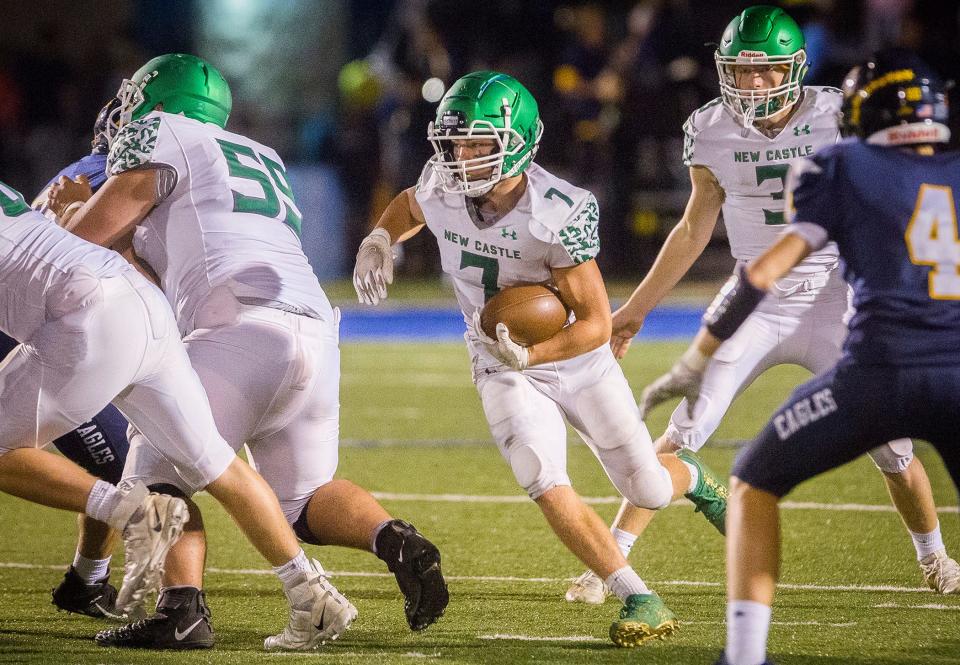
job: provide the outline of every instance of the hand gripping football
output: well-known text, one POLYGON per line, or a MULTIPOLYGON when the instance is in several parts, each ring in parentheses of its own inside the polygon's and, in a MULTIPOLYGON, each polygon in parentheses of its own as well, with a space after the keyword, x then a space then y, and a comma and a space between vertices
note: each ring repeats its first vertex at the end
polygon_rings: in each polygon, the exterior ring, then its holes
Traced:
POLYGON ((501 322, 507 326, 511 339, 524 346, 530 346, 544 341, 552 337, 566 324, 570 312, 554 291, 544 285, 534 284, 511 286, 503 289, 487 301, 481 312, 481 326, 485 334, 492 338, 496 339, 496 325, 501 322))

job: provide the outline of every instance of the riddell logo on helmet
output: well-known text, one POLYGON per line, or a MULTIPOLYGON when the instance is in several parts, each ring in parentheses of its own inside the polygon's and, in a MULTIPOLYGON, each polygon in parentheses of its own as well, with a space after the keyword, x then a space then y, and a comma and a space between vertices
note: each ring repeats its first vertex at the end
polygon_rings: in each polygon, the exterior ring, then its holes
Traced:
POLYGON ((940 134, 938 128, 934 127, 928 128, 914 128, 902 129, 892 128, 887 131, 887 140, 892 143, 920 143, 939 140, 940 134))
POLYGON ((762 51, 756 51, 742 50, 738 53, 738 57, 749 58, 766 58, 767 54, 762 51))

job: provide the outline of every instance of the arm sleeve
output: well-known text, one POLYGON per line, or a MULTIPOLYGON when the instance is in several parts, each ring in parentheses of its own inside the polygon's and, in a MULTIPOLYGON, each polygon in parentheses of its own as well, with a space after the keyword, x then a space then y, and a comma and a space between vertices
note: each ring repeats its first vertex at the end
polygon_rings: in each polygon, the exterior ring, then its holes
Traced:
POLYGON ((825 158, 814 157, 796 162, 789 170, 786 181, 787 197, 785 212, 786 219, 791 225, 788 229, 793 232, 792 225, 799 225, 795 232, 808 240, 817 240, 810 245, 815 248, 821 240, 816 233, 805 227, 810 224, 821 227, 825 234, 822 238, 822 244, 831 239, 835 240, 841 219, 841 211, 837 203, 838 199, 834 192, 836 167, 836 160, 829 157, 825 158))
POLYGON ((588 194, 574 214, 567 220, 564 227, 557 232, 559 242, 555 244, 550 253, 550 268, 556 268, 571 267, 596 258, 600 246, 598 230, 599 224, 599 210, 597 202, 593 194, 588 194))

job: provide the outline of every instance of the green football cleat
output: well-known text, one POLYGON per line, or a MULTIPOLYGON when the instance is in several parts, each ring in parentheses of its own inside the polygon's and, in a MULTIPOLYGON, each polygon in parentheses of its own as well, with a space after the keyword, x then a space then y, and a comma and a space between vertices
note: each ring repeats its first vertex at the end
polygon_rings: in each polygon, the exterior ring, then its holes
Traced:
POLYGON ((682 449, 675 454, 681 460, 697 468, 700 475, 695 488, 684 496, 694 503, 696 512, 702 512, 706 518, 721 534, 725 535, 725 518, 729 493, 728 489, 719 477, 707 466, 700 459, 695 453, 687 449, 682 449))
POLYGON ((679 622, 676 617, 655 592, 648 594, 636 594, 628 596, 617 620, 612 623, 610 629, 610 638, 618 647, 632 647, 641 645, 653 639, 664 639, 679 629, 679 622))

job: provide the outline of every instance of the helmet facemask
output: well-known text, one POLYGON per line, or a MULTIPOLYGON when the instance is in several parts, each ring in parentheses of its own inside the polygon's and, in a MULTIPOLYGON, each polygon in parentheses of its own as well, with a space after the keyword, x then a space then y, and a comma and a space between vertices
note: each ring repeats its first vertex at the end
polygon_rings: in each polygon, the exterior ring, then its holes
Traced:
POLYGON ((119 105, 110 112, 104 133, 110 146, 123 127, 132 121, 135 111, 145 103, 144 89, 151 79, 157 75, 156 70, 146 75, 138 82, 128 78, 122 81, 116 96, 119 101, 119 105))
POLYGON ((487 193, 504 177, 512 177, 522 172, 535 155, 543 127, 538 117, 534 143, 532 147, 528 146, 522 135, 511 126, 511 106, 505 97, 502 101, 503 117, 503 127, 497 127, 491 120, 475 119, 468 123, 464 112, 453 110, 447 111, 441 116, 439 127, 433 121, 428 124, 428 139, 436 152, 428 162, 440 177, 443 190, 448 193, 457 193, 472 197, 477 197, 487 193), (454 141, 491 140, 497 145, 491 154, 467 159, 456 160, 454 141))
POLYGON ((792 54, 782 55, 769 55, 760 51, 742 51, 737 56, 725 56, 717 52, 715 57, 719 78, 721 92, 724 104, 745 127, 749 127, 756 121, 771 117, 795 104, 800 98, 802 78, 807 71, 805 50, 802 49, 792 54), (767 89, 749 89, 737 87, 737 68, 768 66, 773 67, 783 65, 788 67, 781 84, 767 89))

